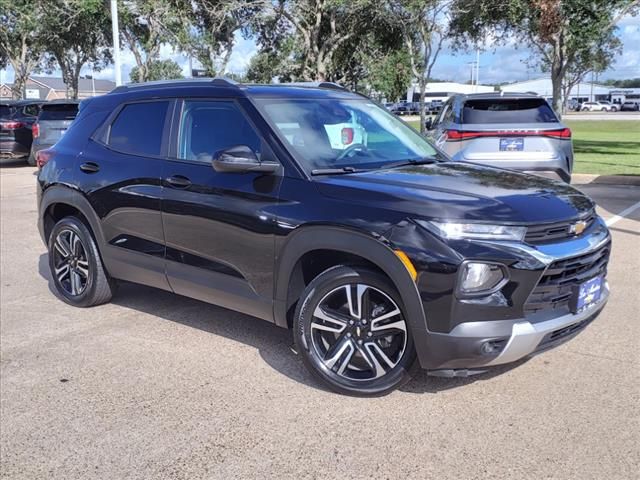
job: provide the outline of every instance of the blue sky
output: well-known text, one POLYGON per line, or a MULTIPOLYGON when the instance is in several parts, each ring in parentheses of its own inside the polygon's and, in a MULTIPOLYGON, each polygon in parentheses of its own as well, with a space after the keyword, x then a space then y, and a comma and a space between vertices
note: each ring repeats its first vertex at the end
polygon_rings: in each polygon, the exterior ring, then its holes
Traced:
MULTIPOLYGON (((524 80, 546 76, 536 69, 528 67, 526 61, 532 52, 526 48, 519 48, 514 44, 491 47, 486 46, 480 56, 480 83, 489 84, 524 80)), ((618 34, 623 43, 623 53, 617 57, 612 68, 600 75, 599 79, 640 77, 640 17, 627 16, 618 23, 618 34)), ((432 73, 433 77, 451 81, 465 82, 470 79, 470 62, 475 61, 475 49, 468 52, 454 52, 449 48, 445 48, 441 53, 432 73)), ((256 46, 252 39, 244 39, 239 34, 229 65, 229 71, 240 73, 245 71, 251 57, 256 51, 256 46)), ((188 70, 188 60, 184 55, 174 51, 168 46, 164 46, 161 51, 162 58, 171 58, 181 65, 185 74, 188 70)), ((122 65, 123 82, 127 81, 131 69, 135 64, 132 53, 125 50, 122 54, 122 65)), ((114 79, 114 70, 111 66, 99 72, 95 72, 96 78, 114 79)), ((12 82, 13 72, 9 69, 2 72, 0 82, 12 82)), ((82 75, 91 73, 89 68, 84 68, 82 75)))

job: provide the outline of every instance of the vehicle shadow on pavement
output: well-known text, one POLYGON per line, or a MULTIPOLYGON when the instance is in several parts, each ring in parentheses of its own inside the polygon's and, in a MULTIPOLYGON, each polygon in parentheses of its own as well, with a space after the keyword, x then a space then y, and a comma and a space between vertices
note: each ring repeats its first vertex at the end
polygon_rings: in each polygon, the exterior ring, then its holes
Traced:
MULTIPOLYGON (((271 368, 295 381, 318 390, 327 391, 306 369, 294 348, 291 332, 263 320, 203 302, 154 288, 122 281, 110 303, 174 322, 233 340, 257 349, 261 357, 271 368)), ((460 378, 441 378, 429 376, 425 371, 418 370, 413 379, 399 390, 409 393, 434 393, 466 385, 478 381, 489 379, 521 364, 521 362, 507 367, 495 367, 486 373, 470 377, 460 378)), ((48 288, 53 295, 57 296, 48 267, 48 255, 42 254, 39 258, 38 272, 48 283, 48 288)))
POLYGON ((28 165, 25 158, 12 159, 6 158, 0 158, 0 169, 5 168, 13 168, 22 166, 27 167, 28 167, 28 165))

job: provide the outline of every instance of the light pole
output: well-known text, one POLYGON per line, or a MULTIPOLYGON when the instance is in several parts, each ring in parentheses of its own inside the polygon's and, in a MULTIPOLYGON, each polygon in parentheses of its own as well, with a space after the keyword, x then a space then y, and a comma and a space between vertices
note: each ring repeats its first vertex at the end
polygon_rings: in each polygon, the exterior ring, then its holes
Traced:
POLYGON ((114 55, 115 77, 115 81, 117 87, 122 84, 121 75, 120 53, 119 38, 119 28, 118 21, 117 0, 111 0, 110 4, 111 6, 112 30, 114 55))
POLYGON ((478 91, 479 79, 480 59, 480 54, 479 47, 476 51, 476 61, 475 65, 476 69, 475 82, 476 87, 475 91, 477 92, 478 91))

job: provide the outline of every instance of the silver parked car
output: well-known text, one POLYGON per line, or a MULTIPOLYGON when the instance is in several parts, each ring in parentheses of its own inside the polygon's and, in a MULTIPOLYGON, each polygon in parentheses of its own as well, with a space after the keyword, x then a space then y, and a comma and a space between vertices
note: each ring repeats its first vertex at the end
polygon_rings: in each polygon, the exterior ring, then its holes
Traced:
POLYGON ((570 182, 573 165, 573 151, 570 129, 560 122, 557 116, 545 99, 531 94, 492 93, 488 94, 454 95, 446 103, 434 122, 427 121, 428 136, 454 160, 484 164, 541 175, 570 182))
POLYGON ((30 165, 36 165, 36 155, 38 151, 52 147, 64 134, 77 115, 79 107, 79 100, 54 100, 44 104, 32 129, 33 139, 29 160, 30 165))

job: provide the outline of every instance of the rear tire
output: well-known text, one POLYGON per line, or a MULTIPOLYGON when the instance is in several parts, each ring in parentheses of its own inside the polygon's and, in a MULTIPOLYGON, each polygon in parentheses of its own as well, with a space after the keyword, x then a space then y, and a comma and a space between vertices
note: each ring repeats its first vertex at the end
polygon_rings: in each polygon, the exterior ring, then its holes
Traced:
POLYGON ((55 225, 49 238, 48 248, 49 252, 49 265, 55 288, 62 300, 71 305, 78 307, 89 307, 108 302, 113 296, 115 284, 109 277, 105 270, 96 244, 91 233, 85 224, 75 217, 65 217, 55 225))
POLYGON ((319 275, 307 286, 298 303, 294 316, 294 341, 305 365, 318 380, 337 393, 358 396, 380 396, 391 392, 407 382, 416 363, 416 354, 408 323, 405 319, 404 308, 399 294, 389 279, 379 273, 362 267, 338 266, 329 269, 319 275))

